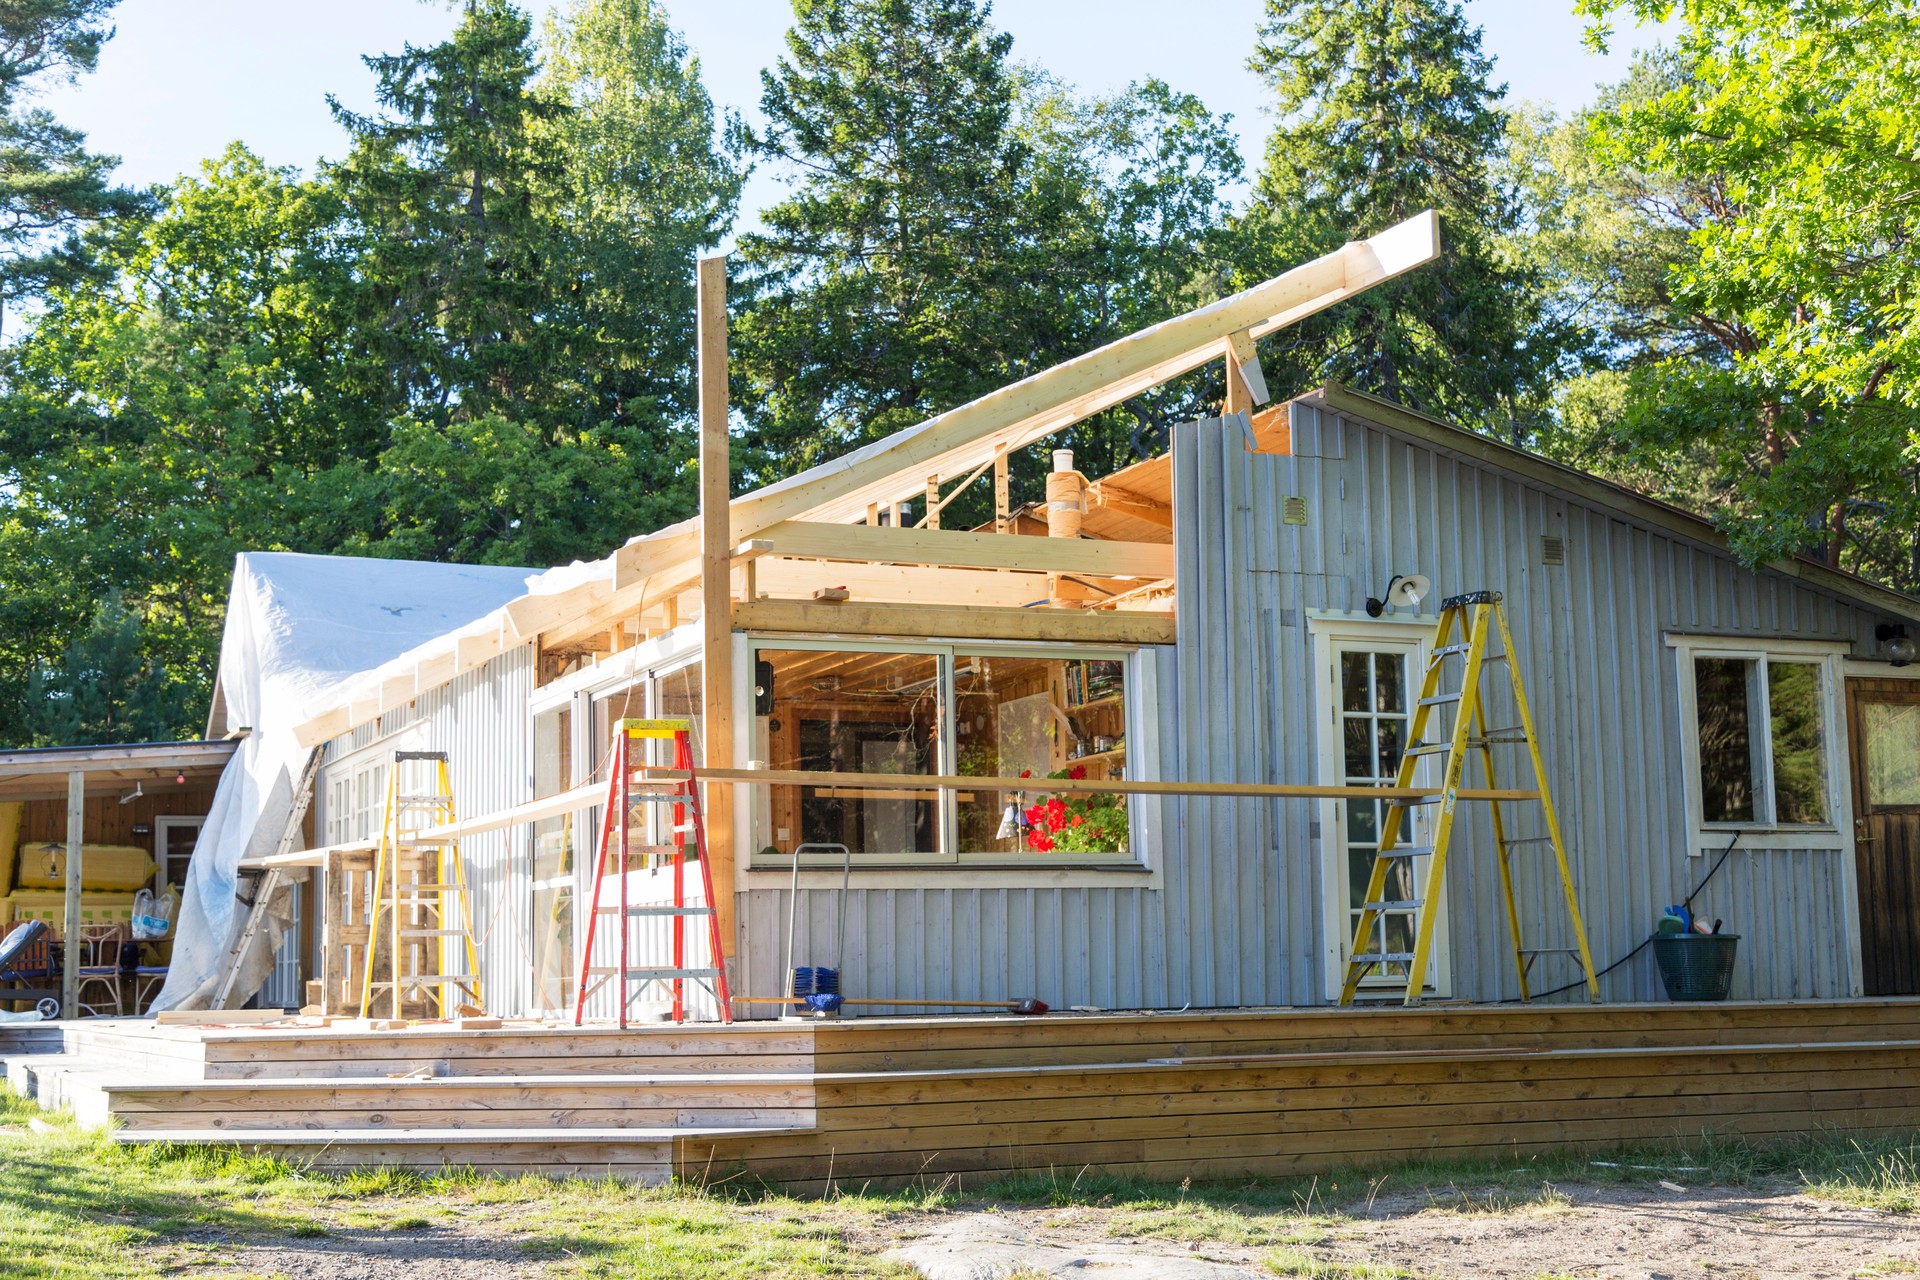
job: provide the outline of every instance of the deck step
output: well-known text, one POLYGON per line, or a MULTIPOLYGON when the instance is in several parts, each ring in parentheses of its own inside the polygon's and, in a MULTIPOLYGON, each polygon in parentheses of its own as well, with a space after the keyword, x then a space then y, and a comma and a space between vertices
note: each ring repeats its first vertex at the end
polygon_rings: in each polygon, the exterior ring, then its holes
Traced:
POLYGON ((404 1130, 328 1129, 231 1129, 214 1132, 198 1129, 119 1130, 114 1133, 114 1141, 125 1144, 185 1143, 252 1144, 279 1146, 473 1144, 495 1147, 521 1144, 594 1143, 645 1145, 684 1139, 746 1138, 801 1135, 816 1132, 812 1125, 779 1126, 599 1127, 539 1127, 477 1131, 471 1128, 411 1128, 404 1130))
POLYGON ((167 1082, 116 1080, 97 1084, 106 1111, 127 1130, 269 1131, 466 1129, 477 1130, 727 1127, 756 1128, 813 1123, 816 1092, 810 1075, 681 1075, 605 1076, 552 1075, 501 1077, 426 1075, 413 1078, 365 1077, 167 1082))

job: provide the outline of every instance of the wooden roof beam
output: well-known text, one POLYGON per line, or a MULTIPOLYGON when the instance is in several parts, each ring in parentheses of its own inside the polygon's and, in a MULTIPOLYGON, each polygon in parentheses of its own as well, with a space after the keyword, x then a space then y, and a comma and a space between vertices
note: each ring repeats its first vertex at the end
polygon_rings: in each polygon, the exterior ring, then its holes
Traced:
POLYGON ((931 529, 899 529, 790 520, 764 531, 762 536, 782 556, 945 567, 1087 574, 1105 577, 1164 578, 1173 575, 1173 548, 1166 544, 1077 539, 1026 537, 931 529))

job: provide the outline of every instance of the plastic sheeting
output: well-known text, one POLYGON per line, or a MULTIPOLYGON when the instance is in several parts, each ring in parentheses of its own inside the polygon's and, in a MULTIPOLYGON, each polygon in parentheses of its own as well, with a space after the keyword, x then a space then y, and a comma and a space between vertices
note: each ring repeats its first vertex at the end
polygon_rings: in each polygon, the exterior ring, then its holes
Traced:
MULTIPOLYGON (((294 727, 329 708, 335 695, 357 676, 525 595, 529 569, 278 553, 244 553, 237 556, 225 623, 218 679, 226 723, 213 733, 250 729, 224 771, 190 863, 168 977, 153 1010, 209 1008, 246 919, 248 905, 237 897, 239 861, 275 851, 293 804, 293 789, 309 754, 294 737, 294 727)), ((233 994, 249 997, 267 977, 289 914, 282 903, 270 903, 269 925, 250 946, 233 994)))

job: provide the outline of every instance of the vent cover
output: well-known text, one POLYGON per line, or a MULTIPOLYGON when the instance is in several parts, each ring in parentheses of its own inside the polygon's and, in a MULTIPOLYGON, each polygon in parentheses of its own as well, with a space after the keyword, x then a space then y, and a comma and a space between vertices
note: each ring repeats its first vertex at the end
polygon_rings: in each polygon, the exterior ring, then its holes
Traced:
POLYGON ((1308 521, 1308 509, 1306 499, 1300 496, 1287 496, 1282 499, 1281 515, 1283 523, 1291 525, 1305 525, 1308 521))
POLYGON ((1551 566, 1565 565, 1565 544, 1562 537, 1555 535, 1542 535, 1541 540, 1541 555, 1543 564, 1551 566))

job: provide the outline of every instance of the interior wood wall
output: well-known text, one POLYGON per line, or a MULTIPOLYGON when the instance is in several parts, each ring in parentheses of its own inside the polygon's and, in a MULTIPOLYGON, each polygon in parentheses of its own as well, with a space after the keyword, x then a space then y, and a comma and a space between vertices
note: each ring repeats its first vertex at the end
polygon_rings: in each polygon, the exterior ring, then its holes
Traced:
MULTIPOLYGON (((83 838, 90 843, 128 845, 153 849, 153 834, 135 835, 132 828, 137 824, 151 824, 158 816, 204 816, 210 809, 214 792, 213 783, 177 786, 170 779, 162 783, 146 784, 146 794, 121 805, 118 793, 86 798, 83 838)), ((67 837, 66 802, 64 798, 27 801, 22 815, 21 842, 64 842, 67 837)))

